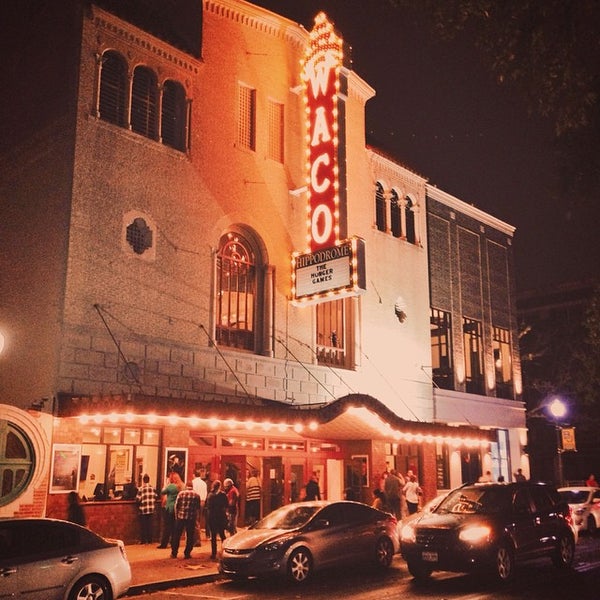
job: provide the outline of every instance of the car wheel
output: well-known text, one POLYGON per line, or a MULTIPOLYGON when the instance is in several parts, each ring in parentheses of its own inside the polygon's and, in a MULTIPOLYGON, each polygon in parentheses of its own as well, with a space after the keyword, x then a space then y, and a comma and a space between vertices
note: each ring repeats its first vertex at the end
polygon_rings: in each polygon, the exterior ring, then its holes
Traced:
POLYGON ((514 577, 515 564, 514 553, 508 544, 504 543, 497 548, 496 552, 494 569, 497 580, 503 583, 511 581, 514 577))
POLYGON ((95 600, 113 600, 112 591, 110 586, 107 581, 100 577, 92 575, 88 575, 77 582, 74 586, 69 597, 69 600, 88 600, 92 598, 95 600))
POLYGON ((312 572, 312 557, 306 548, 298 548, 292 552, 288 560, 287 573, 289 579, 293 582, 298 584, 307 581, 312 572))
POLYGON ((385 537, 380 537, 377 542, 375 551, 376 551, 375 557, 377 565, 383 568, 389 568, 392 563, 394 552, 394 547, 392 542, 389 538, 385 537))
POLYGON ((574 546, 574 540, 572 536, 564 536, 559 539, 555 552, 552 557, 552 560, 555 566, 559 568, 569 568, 573 562, 575 549, 574 546))
POLYGON ((588 517, 587 526, 587 530, 590 536, 594 536, 597 532, 597 526, 596 521, 593 515, 589 515, 588 517))
POLYGON ((416 580, 423 580, 428 579, 432 572, 431 568, 418 561, 410 560, 412 561, 407 561, 407 566, 410 573, 416 580))

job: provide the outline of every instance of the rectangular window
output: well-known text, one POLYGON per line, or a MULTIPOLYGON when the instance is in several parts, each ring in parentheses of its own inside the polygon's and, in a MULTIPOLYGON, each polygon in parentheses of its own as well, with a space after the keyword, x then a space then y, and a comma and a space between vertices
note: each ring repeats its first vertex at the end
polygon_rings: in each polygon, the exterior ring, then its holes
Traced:
POLYGON ((496 393, 498 397, 513 398, 512 370, 512 363, 510 349, 510 335, 508 330, 500 327, 493 327, 493 347, 494 361, 496 380, 496 393))
POLYGON ((481 322, 469 318, 463 317, 463 335, 465 362, 465 375, 466 389, 467 393, 484 394, 482 342, 482 329, 481 322))
POLYGON ((79 494, 90 499, 94 497, 98 500, 121 496, 129 482, 139 488, 142 484, 142 476, 147 473, 150 477, 150 483, 155 487, 163 485, 158 473, 159 457, 160 429, 148 428, 109 426, 92 426, 84 430, 83 441, 92 442, 102 441, 105 443, 82 443, 82 465, 79 486, 79 494))
POLYGON ((270 100, 268 107, 268 158, 276 161, 280 163, 284 162, 284 105, 270 100))
POLYGON ((238 117, 238 144, 242 147, 252 150, 256 150, 256 90, 244 85, 239 85, 239 92, 238 117))
POLYGON ((451 315, 447 312, 433 308, 430 308, 430 329, 431 343, 432 365, 432 375, 434 383, 438 388, 454 390, 454 380, 452 367, 450 343, 451 325, 451 315))
POLYGON ((350 327, 351 299, 338 299, 321 303, 316 305, 317 347, 317 356, 319 364, 325 364, 349 369, 351 358, 348 346, 348 334, 350 327))
POLYGON ((509 450, 509 440, 508 431, 504 429, 498 429, 497 432, 498 440, 491 444, 492 470, 494 477, 503 476, 505 481, 511 481, 511 474, 509 450))

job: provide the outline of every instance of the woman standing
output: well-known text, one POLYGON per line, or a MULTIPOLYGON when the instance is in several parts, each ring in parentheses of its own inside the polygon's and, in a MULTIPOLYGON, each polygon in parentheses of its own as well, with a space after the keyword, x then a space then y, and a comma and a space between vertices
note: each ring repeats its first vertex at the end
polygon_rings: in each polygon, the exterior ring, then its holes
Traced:
POLYGON ((217 535, 219 535, 222 543, 225 539, 225 529, 227 525, 227 516, 228 500, 227 495, 221 490, 221 481, 215 480, 212 485, 206 501, 206 516, 211 538, 211 559, 215 561, 217 552, 217 535))
POLYGON ((175 518, 175 501, 179 492, 186 488, 179 474, 175 471, 171 471, 169 475, 169 482, 161 491, 161 496, 163 507, 162 515, 163 517, 163 527, 160 545, 156 548, 164 549, 168 548, 174 532, 175 518))

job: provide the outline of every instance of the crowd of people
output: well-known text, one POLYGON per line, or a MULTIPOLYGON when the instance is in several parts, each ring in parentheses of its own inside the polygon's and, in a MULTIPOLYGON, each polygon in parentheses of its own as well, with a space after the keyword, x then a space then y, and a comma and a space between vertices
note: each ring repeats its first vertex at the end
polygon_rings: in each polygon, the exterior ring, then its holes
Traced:
MULTIPOLYGON (((147 474, 143 476, 141 487, 132 489, 127 497, 136 501, 139 516, 140 544, 153 544, 153 524, 157 506, 161 507, 161 529, 159 549, 171 548, 171 558, 177 558, 182 539, 185 533, 184 558, 191 558, 192 547, 201 545, 201 529, 211 544, 211 559, 216 560, 218 540, 225 541, 226 534, 233 535, 237 532, 241 493, 231 477, 226 477, 222 482, 217 479, 208 485, 200 471, 196 471, 194 478, 185 483, 182 477, 182 467, 175 461, 169 471, 165 485, 160 491, 153 487, 147 474)), ((399 520, 418 511, 423 492, 412 469, 404 475, 392 468, 386 468, 380 479, 379 485, 373 491, 372 507, 394 514, 399 520)), ((262 493, 259 472, 253 468, 246 483, 245 510, 246 524, 251 525, 260 518, 262 493)), ((68 493, 67 520, 86 526, 85 512, 77 492, 68 493)), ((300 500, 322 500, 318 472, 313 472, 303 489, 300 500)), ((584 485, 591 487, 599 487, 594 474, 590 474, 584 485)), ((494 478, 489 470, 479 477, 479 482, 491 482, 494 478)), ((356 500, 353 488, 347 488, 344 493, 345 500, 356 500)), ((514 481, 526 480, 520 467, 514 474, 514 481)), ((497 481, 505 481, 502 476, 497 481)))
POLYGON ((373 490, 374 499, 372 503, 373 507, 392 513, 397 519, 401 519, 404 513, 409 514, 413 514, 417 512, 419 507, 420 499, 423 493, 414 471, 409 469, 405 475, 393 468, 390 469, 386 468, 380 479, 380 485, 373 490))

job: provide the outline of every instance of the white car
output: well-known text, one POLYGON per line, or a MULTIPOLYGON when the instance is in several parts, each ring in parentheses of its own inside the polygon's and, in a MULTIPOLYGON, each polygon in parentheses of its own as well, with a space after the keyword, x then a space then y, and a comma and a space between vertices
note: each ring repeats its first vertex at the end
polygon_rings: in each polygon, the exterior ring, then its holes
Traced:
POLYGON ((600 488, 581 486, 559 488, 558 491, 561 496, 570 506, 574 525, 578 532, 586 531, 591 535, 595 534, 600 527, 600 488))
POLYGON ((122 540, 106 539, 81 526, 63 520, 36 518, 0 518, 0 597, 20 597, 32 600, 113 600, 126 592, 131 584, 131 571, 122 540))

